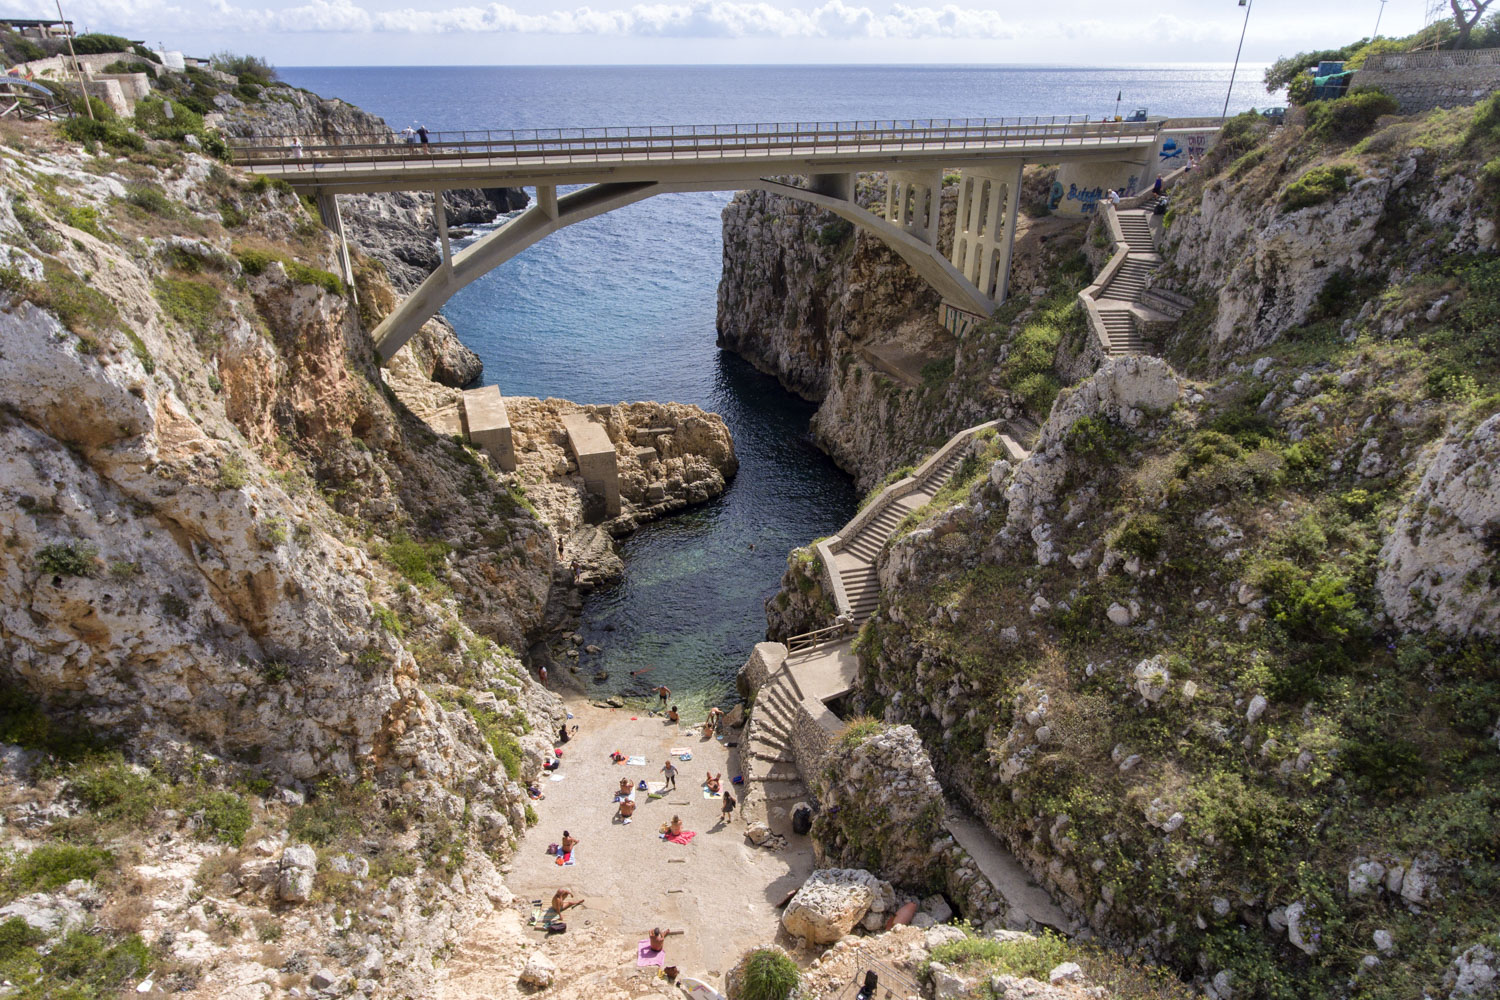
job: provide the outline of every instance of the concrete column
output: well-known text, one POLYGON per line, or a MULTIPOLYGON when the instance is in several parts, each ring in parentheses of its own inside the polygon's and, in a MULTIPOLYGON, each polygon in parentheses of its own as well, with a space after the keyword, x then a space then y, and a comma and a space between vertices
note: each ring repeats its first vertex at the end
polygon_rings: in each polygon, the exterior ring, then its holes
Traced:
POLYGON ((974 178, 974 194, 969 203, 966 227, 969 233, 971 247, 964 274, 971 284, 979 287, 979 277, 984 239, 981 227, 983 207, 987 196, 993 198, 992 181, 988 178, 981 176, 974 178))
POLYGON ((998 303, 1003 303, 1007 296, 1011 261, 1018 217, 1019 199, 1021 188, 1024 163, 1016 162, 1013 179, 1009 185, 1008 195, 1005 210, 1005 229, 1002 248, 998 264, 998 277, 995 295, 990 296, 998 303))
POLYGON ((1010 234, 1001 232, 1001 222, 1006 194, 1013 185, 1007 184, 1003 188, 999 182, 991 181, 990 186, 990 196, 985 212, 985 218, 982 260, 976 285, 989 297, 994 298, 995 282, 995 268, 997 252, 997 241, 1007 238, 1010 234))
POLYGON ((316 193, 316 200, 321 220, 326 227, 337 236, 339 242, 338 259, 342 277, 357 301, 352 263, 336 194, 331 193, 319 188, 316 193))
POLYGON ((558 215, 556 185, 537 185, 535 188, 537 205, 551 218, 556 219, 558 215))
POLYGON ((446 212, 442 189, 433 192, 434 202, 434 215, 440 241, 442 256, 442 267, 451 268, 452 264, 451 246, 446 217, 446 212))
POLYGON ((975 181, 967 175, 960 175, 959 191, 955 221, 954 243, 950 259, 955 268, 966 274, 966 254, 968 247, 967 215, 971 186, 975 181))

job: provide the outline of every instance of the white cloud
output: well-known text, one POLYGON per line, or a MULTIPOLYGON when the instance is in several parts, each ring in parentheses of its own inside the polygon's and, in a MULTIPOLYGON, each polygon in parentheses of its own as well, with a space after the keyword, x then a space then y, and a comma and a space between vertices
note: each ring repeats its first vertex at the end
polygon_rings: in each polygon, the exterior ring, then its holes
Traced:
MULTIPOLYGON (((247 31, 367 33, 374 32, 420 35, 489 33, 702 38, 830 38, 835 39, 960 37, 996 39, 1016 37, 1017 29, 997 12, 948 4, 939 7, 894 5, 886 12, 833 0, 809 8, 733 0, 693 0, 683 3, 639 3, 626 8, 599 10, 586 6, 528 15, 504 4, 374 10, 352 0, 312 0, 277 9, 238 6, 224 0, 207 0, 218 29, 247 31)), ((168 0, 78 0, 71 6, 82 23, 153 32, 203 20, 203 9, 192 12, 168 0)))

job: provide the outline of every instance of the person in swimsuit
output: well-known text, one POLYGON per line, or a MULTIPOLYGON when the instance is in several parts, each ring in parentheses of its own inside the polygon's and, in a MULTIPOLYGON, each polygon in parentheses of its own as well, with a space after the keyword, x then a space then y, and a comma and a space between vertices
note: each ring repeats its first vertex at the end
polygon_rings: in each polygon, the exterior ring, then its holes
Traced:
POLYGON ((736 805, 736 801, 731 792, 726 789, 723 793, 723 805, 721 815, 722 822, 727 825, 732 821, 734 809, 736 805))
POLYGON ((632 785, 630 779, 626 778, 621 778, 619 783, 619 787, 616 798, 628 798, 632 789, 632 785))
POLYGON ((561 850, 564 855, 570 853, 579 841, 578 838, 572 837, 569 831, 565 830, 561 842, 561 850))
POLYGON ((652 951, 660 951, 664 950, 666 939, 672 932, 670 928, 664 931, 654 926, 649 933, 649 946, 652 951))
POLYGON ((682 822, 678 815, 674 815, 669 823, 663 826, 662 831, 666 836, 674 836, 682 832, 682 822))
POLYGON ((721 783, 722 773, 716 775, 711 772, 706 772, 705 785, 711 793, 719 793, 721 789, 721 783))
POLYGON ((636 807, 635 801, 629 798, 625 798, 620 800, 618 808, 618 812, 624 824, 630 823, 636 807))
POLYGON ((673 705, 670 710, 668 716, 670 722, 675 723, 679 722, 679 714, 677 706, 673 705))
POLYGON ((665 778, 663 792, 667 787, 676 788, 676 777, 678 772, 670 759, 665 764, 660 772, 664 774, 665 778))
POLYGON ((572 892, 566 888, 559 888, 552 898, 551 907, 559 916, 568 908, 582 905, 585 901, 584 899, 568 900, 572 892))

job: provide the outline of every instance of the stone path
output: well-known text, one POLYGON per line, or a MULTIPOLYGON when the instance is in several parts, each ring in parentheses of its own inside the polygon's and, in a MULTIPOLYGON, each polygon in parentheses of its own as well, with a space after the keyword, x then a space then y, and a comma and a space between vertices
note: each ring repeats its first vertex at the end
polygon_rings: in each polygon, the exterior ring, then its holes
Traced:
POLYGON ((1070 931, 1070 921, 1045 891, 1035 884, 1014 857, 989 830, 977 821, 951 812, 945 819, 945 826, 957 842, 974 860, 980 871, 1013 910, 1018 910, 1037 925, 1046 926, 1065 932, 1070 931))

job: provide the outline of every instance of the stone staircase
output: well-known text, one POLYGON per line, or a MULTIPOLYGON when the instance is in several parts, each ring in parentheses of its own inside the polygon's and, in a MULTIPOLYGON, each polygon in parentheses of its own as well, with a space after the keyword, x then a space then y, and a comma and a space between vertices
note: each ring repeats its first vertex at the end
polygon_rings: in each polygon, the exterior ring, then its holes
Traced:
POLYGON ((785 821, 785 811, 793 802, 806 798, 808 793, 797 767, 793 748, 793 734, 800 695, 790 674, 784 669, 775 674, 756 694, 750 722, 745 728, 739 749, 741 772, 744 776, 743 807, 746 817, 761 817, 775 828, 785 821))
POLYGON ((1089 312, 1102 349, 1110 356, 1148 352, 1150 347, 1140 328, 1175 321, 1192 304, 1191 300, 1150 287, 1150 277, 1162 262, 1157 252, 1147 209, 1117 209, 1104 205, 1101 210, 1118 246, 1115 256, 1096 282, 1080 296, 1091 300, 1089 312))
POLYGON ((850 537, 845 539, 835 567, 842 580, 852 615, 852 624, 857 627, 872 615, 879 601, 879 584, 875 564, 880 551, 908 514, 926 504, 952 477, 961 465, 964 457, 962 450, 955 450, 925 476, 914 491, 888 504, 873 518, 866 522, 850 537))

